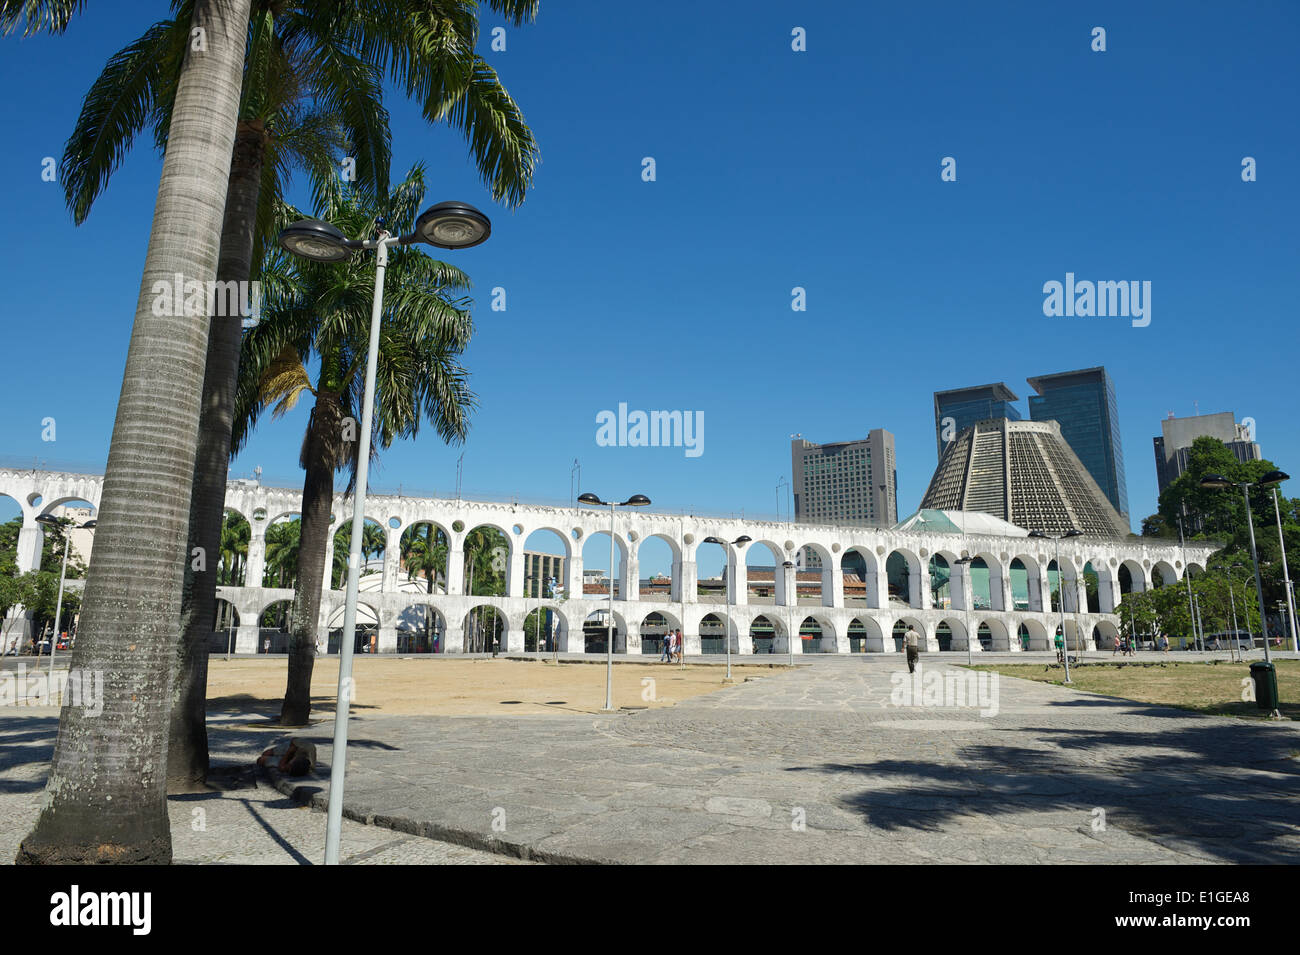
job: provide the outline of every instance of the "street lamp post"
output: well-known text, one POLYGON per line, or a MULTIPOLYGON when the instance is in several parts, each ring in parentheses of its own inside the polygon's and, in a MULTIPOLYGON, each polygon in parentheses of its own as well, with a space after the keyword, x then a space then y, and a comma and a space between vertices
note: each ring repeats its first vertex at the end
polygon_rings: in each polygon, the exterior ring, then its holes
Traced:
POLYGON ((1279 470, 1274 470, 1263 475, 1257 482, 1234 482, 1222 475, 1205 475, 1199 483, 1203 487, 1221 489, 1234 486, 1241 487, 1245 504, 1251 555, 1255 573, 1255 582, 1260 615, 1260 624, 1263 637, 1265 663, 1272 663, 1269 651, 1266 618, 1266 606, 1262 591, 1262 578, 1260 574, 1253 523, 1253 516, 1249 499, 1249 489, 1253 486, 1262 486, 1275 485, 1285 480, 1289 479, 1289 475, 1279 470))
POLYGON ((1290 579, 1281 521, 1278 489, 1274 484, 1273 494, 1278 531, 1286 595, 1286 604, 1293 646, 1293 652, 1300 651, 1300 636, 1297 632, 1295 613, 1294 595, 1290 579))
MULTIPOLYGON (((74 524, 68 530, 64 537, 63 558, 58 592, 49 659, 49 685, 53 687, 54 660, 57 649, 62 603, 65 585, 68 554, 71 548, 70 530, 78 526, 74 524)), ((43 514, 36 517, 36 522, 49 526, 60 526, 59 520, 50 514, 43 514)), ((78 527, 85 529, 93 529, 98 522, 92 519, 78 527)))
POLYGON ((365 240, 349 240, 335 226, 318 219, 301 220, 285 228, 277 238, 281 247, 292 254, 319 263, 346 261, 356 250, 376 251, 376 269, 357 463, 357 475, 349 553, 343 637, 340 646, 339 675, 330 779, 325 858, 326 865, 338 865, 347 752, 349 707, 351 691, 361 547, 363 538, 375 386, 384 291, 384 279, 390 247, 422 242, 444 249, 470 248, 486 241, 492 231, 489 219, 474 207, 460 202, 442 202, 427 209, 416 219, 414 231, 401 237, 389 234, 382 219, 377 221, 377 237, 365 240))
POLYGON ((610 536, 610 561, 608 594, 609 598, 607 629, 607 647, 606 698, 603 712, 612 712, 614 708, 612 702, 612 648, 614 640, 614 593, 615 509, 619 506, 648 506, 651 502, 649 498, 641 494, 635 494, 625 501, 620 503, 603 501, 596 494, 584 493, 578 497, 578 503, 594 506, 609 506, 611 515, 610 536))
POLYGON ((1065 677, 1064 681, 1067 685, 1072 682, 1069 669, 1069 651, 1065 625, 1064 575, 1060 558, 1059 544, 1062 539, 1082 536, 1083 532, 1075 528, 1071 528, 1064 534, 1059 536, 1049 535, 1041 531, 1032 531, 1028 536, 1046 539, 1053 539, 1056 543, 1056 559, 1058 574, 1058 587, 1060 606, 1060 623, 1062 642, 1062 657, 1065 669, 1065 677))
POLYGON ((751 541, 750 537, 743 535, 730 543, 715 536, 706 537, 704 542, 723 545, 727 561, 724 565, 724 588, 726 596, 726 612, 727 622, 724 640, 726 649, 727 668, 724 683, 733 683, 731 664, 731 647, 730 632, 732 624, 731 613, 731 593, 735 574, 730 565, 731 552, 730 546, 742 546, 751 541))

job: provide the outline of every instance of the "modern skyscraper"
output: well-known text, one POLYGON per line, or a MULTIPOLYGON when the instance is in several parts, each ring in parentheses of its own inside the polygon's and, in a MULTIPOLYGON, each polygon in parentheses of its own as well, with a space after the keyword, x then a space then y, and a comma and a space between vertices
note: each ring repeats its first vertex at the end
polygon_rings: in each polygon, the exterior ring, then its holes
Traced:
POLYGON ((962 431, 979 421, 1004 418, 1014 421, 1020 420, 1022 415, 1013 403, 1019 399, 1003 382, 992 384, 956 389, 934 393, 935 422, 938 456, 942 458, 946 445, 962 431))
POLYGON ((1035 421, 1056 421, 1065 440, 1087 469, 1112 505, 1127 523, 1129 516, 1126 481, 1117 406, 1113 382, 1104 367, 1098 367, 1035 377, 1026 380, 1038 394, 1029 396, 1030 420, 1035 421))
POLYGON ((1248 426, 1236 423, 1234 413, 1228 412, 1177 418, 1172 413, 1161 423, 1162 435, 1153 439, 1159 488, 1160 493, 1186 471, 1191 447, 1196 438, 1204 436, 1213 437, 1223 442, 1239 461, 1261 460, 1260 446, 1254 442, 1252 431, 1248 426))
POLYGON ((1107 538, 1125 537, 1130 531, 1127 521, 1119 514, 1065 439, 1057 421, 1014 421, 1005 418, 982 421, 960 433, 947 447, 921 504, 921 509, 966 510, 988 513, 1023 528, 1058 535, 1075 528, 1091 536, 1107 538))
POLYGON ((874 429, 865 440, 822 444, 815 444, 799 437, 792 440, 792 478, 795 519, 821 523, 864 525, 891 525, 897 521, 896 476, 894 436, 886 429, 874 429))

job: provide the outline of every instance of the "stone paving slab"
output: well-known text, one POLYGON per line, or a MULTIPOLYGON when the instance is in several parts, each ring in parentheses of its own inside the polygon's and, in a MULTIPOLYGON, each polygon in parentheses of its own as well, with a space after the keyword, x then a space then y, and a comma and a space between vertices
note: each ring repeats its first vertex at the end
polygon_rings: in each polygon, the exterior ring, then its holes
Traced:
MULTIPOLYGON (((406 825, 466 844, 556 861, 639 863, 1159 863, 1300 862, 1300 725, 1242 721, 1095 696, 1049 684, 1001 678, 996 716, 970 708, 890 705, 893 665, 853 665, 840 659, 740 684, 668 708, 597 717, 556 714, 542 720, 505 717, 361 717, 352 723, 348 778, 373 812, 408 813, 406 825)), ((314 734, 323 762, 329 762, 329 735, 314 734)), ((922 665, 945 673, 952 669, 930 657, 922 665)), ((316 806, 325 805, 323 786, 313 786, 316 806)))
MULTIPOLYGON (((539 717, 356 717, 351 723, 343 856, 354 863, 510 861, 509 856, 553 862, 676 863, 1165 863, 1300 862, 1300 725, 1236 720, 1096 696, 1049 684, 1001 678, 995 716, 964 707, 891 705, 892 678, 902 661, 823 658, 795 670, 744 682, 668 708, 596 716, 558 713, 539 717)), ((301 805, 325 806, 332 727, 325 722, 296 734, 315 740, 324 767, 318 779, 277 781, 287 799, 262 788, 171 800, 178 861, 303 863, 323 858, 324 816, 301 805), (190 831, 192 809, 206 809, 207 832, 190 831)), ((0 858, 9 861, 37 813, 55 727, 53 714, 0 717, 0 858)), ((245 764, 283 735, 230 717, 212 725, 214 763, 245 764)), ((922 668, 964 674, 927 655, 922 668)))
MULTIPOLYGON (((213 733, 213 781, 223 789, 209 793, 170 797, 169 806, 175 864, 283 865, 318 865, 324 861, 325 817, 284 796, 257 774, 252 764, 261 749, 251 743, 265 739, 265 733, 254 737, 228 731, 213 733)), ((12 865, 21 840, 28 834, 39 813, 59 716, 56 707, 23 707, 23 716, 0 714, 0 864, 12 865)), ((342 864, 519 864, 518 859, 345 820, 342 831, 342 864)))

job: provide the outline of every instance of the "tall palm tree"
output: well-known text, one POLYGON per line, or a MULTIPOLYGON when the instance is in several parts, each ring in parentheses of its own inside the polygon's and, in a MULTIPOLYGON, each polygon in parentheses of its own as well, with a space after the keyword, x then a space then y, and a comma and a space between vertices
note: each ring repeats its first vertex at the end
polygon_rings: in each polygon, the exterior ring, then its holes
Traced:
MULTIPOLYGON (((263 269, 265 321, 245 335, 233 446, 238 452, 268 406, 276 417, 288 411, 306 394, 315 399, 299 456, 304 472, 301 543, 290 636, 288 678, 280 722, 302 726, 308 718, 324 564, 336 472, 347 468, 355 480, 356 426, 363 395, 375 271, 374 255, 356 255, 337 265, 302 261, 273 249, 263 269), (308 365, 318 368, 314 380, 308 365)), ((393 249, 388 265, 375 388, 372 448, 374 455, 397 439, 415 437, 426 420, 448 443, 464 439, 474 398, 459 360, 472 332, 467 300, 457 294, 470 284, 463 272, 433 259, 413 245, 393 249)), ((381 215, 396 235, 411 230, 424 196, 423 166, 417 165, 384 201, 337 183, 317 213, 349 235, 371 235, 381 215)), ((282 209, 284 224, 304 217, 297 209, 282 209)))
MULTIPOLYGON (((194 317, 154 314, 155 283, 171 283, 177 274, 205 284, 215 278, 239 103, 250 0, 195 0, 190 23, 204 39, 202 51, 187 47, 179 73, 152 226, 103 485, 96 536, 72 667, 103 674, 103 711, 92 718, 69 703, 64 704, 41 816, 18 850, 19 861, 39 863, 171 861, 165 768, 175 649, 184 571, 190 559, 187 528, 196 455, 208 322, 194 317)), ((65 16, 80 4, 5 1, 0 18, 7 31, 23 16, 30 28, 57 6, 65 16)))
MULTIPOLYGON (((343 152, 354 158, 357 181, 375 189, 388 182, 388 122, 380 101, 383 72, 421 102, 427 120, 451 122, 469 139, 475 162, 495 197, 517 205, 531 181, 537 149, 523 117, 489 65, 474 53, 478 24, 474 0, 383 0, 359 6, 349 0, 253 0, 245 75, 217 278, 224 283, 254 278, 290 168, 305 168, 316 182, 334 175, 343 152)), ((177 75, 187 40, 188 0, 181 0, 175 19, 160 22, 112 58, 90 92, 64 157, 66 199, 77 221, 82 220, 139 132, 152 122, 155 142, 164 148, 177 75)), ((213 315, 204 376, 204 394, 188 539, 208 553, 217 549, 229 453, 241 329, 237 320, 213 315)), ((205 713, 208 620, 215 602, 216 575, 186 572, 168 774, 171 791, 189 791, 203 782, 207 768, 205 713)), ((538 0, 490 0, 490 6, 518 24, 535 16, 538 0)))

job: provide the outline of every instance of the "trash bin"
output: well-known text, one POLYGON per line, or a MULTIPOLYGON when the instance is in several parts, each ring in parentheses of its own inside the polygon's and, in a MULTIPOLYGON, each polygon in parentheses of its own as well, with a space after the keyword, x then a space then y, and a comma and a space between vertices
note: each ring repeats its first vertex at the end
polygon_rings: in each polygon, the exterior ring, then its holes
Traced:
POLYGON ((1270 662, 1260 662, 1250 664, 1251 677, 1254 684, 1257 705, 1261 710, 1272 711, 1278 709, 1278 693, 1275 666, 1270 662))

